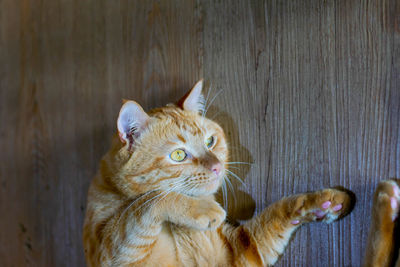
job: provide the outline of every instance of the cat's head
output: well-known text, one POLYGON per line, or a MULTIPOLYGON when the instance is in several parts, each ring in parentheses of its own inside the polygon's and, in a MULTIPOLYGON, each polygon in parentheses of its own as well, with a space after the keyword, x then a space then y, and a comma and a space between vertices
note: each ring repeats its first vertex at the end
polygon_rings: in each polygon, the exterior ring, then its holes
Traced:
POLYGON ((117 124, 121 146, 116 156, 128 155, 121 168, 120 176, 126 193, 140 194, 153 190, 172 191, 195 196, 207 195, 215 193, 224 179, 228 150, 223 130, 218 124, 202 115, 204 108, 204 98, 201 92, 204 82, 200 81, 176 104, 170 104, 164 107, 155 109, 147 113, 143 110, 139 104, 133 101, 126 101, 120 111, 117 124))

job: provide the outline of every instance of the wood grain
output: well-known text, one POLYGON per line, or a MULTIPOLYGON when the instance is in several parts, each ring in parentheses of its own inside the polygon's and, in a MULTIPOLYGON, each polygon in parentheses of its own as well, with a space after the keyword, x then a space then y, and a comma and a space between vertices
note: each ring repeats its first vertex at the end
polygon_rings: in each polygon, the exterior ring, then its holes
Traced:
POLYGON ((223 125, 230 140, 233 160, 254 163, 232 170, 243 178, 245 185, 236 182, 236 200, 230 195, 228 209, 233 219, 246 219, 254 206, 256 214, 270 203, 285 195, 337 185, 342 185, 354 191, 358 200, 354 212, 342 221, 329 225, 312 224, 299 230, 276 266, 361 266, 369 224, 372 194, 379 180, 400 176, 400 3, 396 0, 335 1, 331 0, 289 1, 190 1, 125 1, 0 0, 0 159, 0 262, 2 266, 84 266, 81 233, 88 185, 97 168, 99 160, 108 148, 122 98, 135 99, 147 109, 175 101, 199 78, 204 77, 210 86, 210 99, 218 94, 207 114, 223 125))

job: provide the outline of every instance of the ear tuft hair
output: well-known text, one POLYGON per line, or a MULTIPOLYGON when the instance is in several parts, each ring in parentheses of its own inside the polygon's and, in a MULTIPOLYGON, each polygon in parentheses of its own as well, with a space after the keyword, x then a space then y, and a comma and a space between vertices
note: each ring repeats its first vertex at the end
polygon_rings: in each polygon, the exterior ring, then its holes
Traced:
POLYGON ((121 108, 117 122, 117 126, 119 133, 120 138, 122 142, 131 144, 132 146, 134 139, 138 137, 145 127, 149 118, 149 117, 139 104, 134 101, 128 100, 122 100, 125 102, 121 108))

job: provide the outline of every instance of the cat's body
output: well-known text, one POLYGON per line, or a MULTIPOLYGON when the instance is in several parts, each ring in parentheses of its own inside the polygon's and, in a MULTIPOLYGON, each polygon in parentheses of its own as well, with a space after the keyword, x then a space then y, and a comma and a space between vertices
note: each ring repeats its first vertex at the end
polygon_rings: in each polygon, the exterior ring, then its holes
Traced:
POLYGON ((213 195, 218 189, 225 178, 225 170, 229 164, 227 146, 223 131, 216 123, 201 116, 198 111, 202 109, 201 81, 177 104, 154 110, 147 114, 133 101, 126 102, 122 107, 117 124, 119 133, 113 140, 111 149, 101 161, 99 172, 92 182, 89 191, 83 238, 86 258, 88 266, 265 266, 274 264, 285 248, 293 232, 304 223, 318 220, 329 223, 348 213, 351 208, 351 199, 347 192, 335 189, 326 189, 315 192, 287 197, 271 205, 255 218, 238 227, 232 226, 225 222, 225 212, 215 200, 213 195))

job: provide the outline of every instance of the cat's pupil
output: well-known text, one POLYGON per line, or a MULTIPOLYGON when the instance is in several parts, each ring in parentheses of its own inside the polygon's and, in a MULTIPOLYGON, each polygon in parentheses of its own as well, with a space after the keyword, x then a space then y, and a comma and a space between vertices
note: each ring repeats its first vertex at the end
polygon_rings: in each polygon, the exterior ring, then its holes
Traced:
POLYGON ((206 141, 206 145, 209 149, 213 144, 214 142, 214 137, 212 136, 210 136, 206 141))

